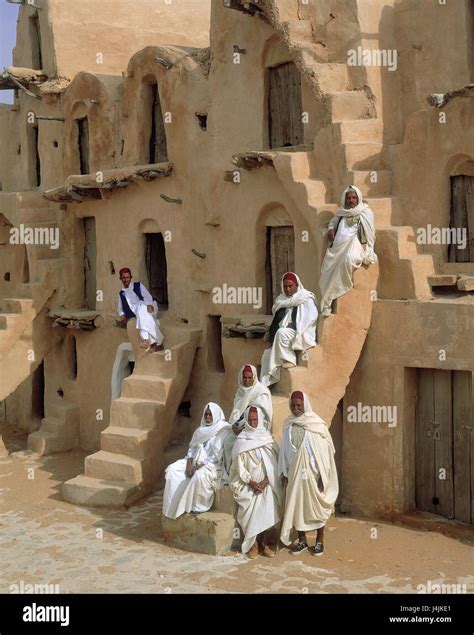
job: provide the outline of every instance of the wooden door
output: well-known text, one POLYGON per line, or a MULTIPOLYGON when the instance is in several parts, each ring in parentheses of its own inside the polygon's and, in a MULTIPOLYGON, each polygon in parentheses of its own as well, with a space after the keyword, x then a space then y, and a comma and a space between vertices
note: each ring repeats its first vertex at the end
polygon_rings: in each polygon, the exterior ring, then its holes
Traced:
POLYGON ((95 217, 88 217, 83 219, 84 227, 84 237, 85 241, 84 254, 84 268, 85 290, 85 306, 94 311, 96 307, 96 239, 95 217))
POLYGON ((157 301, 160 309, 165 311, 168 307, 167 264, 165 246, 162 233, 145 234, 146 246, 146 264, 149 288, 150 293, 157 301))
POLYGON ((302 101, 301 86, 301 75, 293 62, 289 62, 268 69, 269 73, 269 103, 268 107, 269 117, 269 144, 271 148, 293 146, 303 143, 302 101))
POLYGON ((78 132, 79 163, 80 165, 80 174, 90 174, 89 157, 89 132, 88 121, 87 117, 85 117, 77 120, 78 132))
POLYGON ((266 309, 267 313, 271 313, 271 308, 275 299, 281 292, 281 279, 284 273, 290 271, 294 271, 295 262, 294 249, 295 238, 294 237, 294 231, 292 226, 267 227, 266 279, 266 309))
POLYGON ((471 389, 472 377, 470 372, 429 369, 418 369, 418 395, 416 425, 416 504, 418 509, 434 513, 466 522, 473 522, 472 509, 472 420, 471 389))
POLYGON ((451 227, 465 230, 467 237, 467 247, 461 250, 457 244, 449 245, 449 262, 474 262, 474 177, 465 175, 451 176, 451 227))
POLYGON ((150 88, 151 92, 151 126, 149 148, 149 163, 158 163, 167 161, 167 146, 165 129, 162 112, 161 105, 157 83, 152 83, 150 88))

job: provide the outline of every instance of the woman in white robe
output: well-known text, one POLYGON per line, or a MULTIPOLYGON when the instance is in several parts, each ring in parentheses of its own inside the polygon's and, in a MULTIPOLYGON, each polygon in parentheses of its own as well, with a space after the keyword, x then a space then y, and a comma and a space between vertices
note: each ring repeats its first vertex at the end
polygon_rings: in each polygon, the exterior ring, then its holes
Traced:
POLYGON ((244 428, 244 415, 245 411, 249 405, 258 406, 262 411, 264 419, 264 425, 270 431, 272 426, 273 409, 271 393, 268 388, 259 381, 256 368, 250 364, 246 364, 240 369, 238 377, 238 387, 234 398, 233 409, 229 419, 233 433, 227 436, 224 446, 224 461, 223 482, 227 481, 232 459, 232 450, 235 442, 238 436, 244 428))
POLYGON ((304 288, 298 276, 292 272, 287 272, 282 277, 281 286, 282 292, 276 299, 272 309, 274 318, 268 335, 271 339, 274 333, 273 342, 262 355, 261 366, 261 381, 264 385, 268 386, 279 381, 281 365, 287 368, 297 366, 296 351, 305 351, 316 345, 316 325, 318 313, 314 294, 304 288), (296 320, 293 319, 296 312, 296 320))
POLYGON ((327 249, 321 268, 320 283, 321 300, 320 309, 322 315, 327 316, 331 314, 331 305, 333 301, 347 293, 353 286, 353 270, 377 262, 377 257, 374 251, 375 237, 374 216, 372 211, 367 204, 363 202, 361 190, 351 185, 343 193, 340 207, 329 224, 329 239, 333 238, 332 243, 327 249))
POLYGON ((333 510, 339 492, 337 472, 334 457, 335 451, 332 439, 327 425, 318 415, 313 412, 307 396, 299 391, 294 391, 290 398, 291 416, 285 421, 279 457, 278 472, 282 483, 286 488, 285 510, 281 530, 281 541, 286 545, 291 545, 290 534, 293 528, 298 531, 298 541, 290 547, 290 553, 297 554, 309 548, 305 532, 317 530, 316 544, 312 551, 313 555, 323 555, 324 527, 333 510))
POLYGON ((257 557, 260 548, 264 556, 273 558, 274 552, 268 545, 266 539, 266 531, 276 525, 280 521, 281 488, 278 477, 278 447, 269 431, 265 428, 263 412, 259 407, 250 406, 245 412, 244 428, 235 443, 232 454, 233 459, 230 476, 230 486, 238 505, 237 520, 244 534, 242 545, 242 553, 247 553, 251 559, 257 557))
POLYGON ((211 508, 214 501, 214 495, 220 481, 223 457, 223 445, 226 437, 231 431, 231 427, 224 419, 224 414, 222 410, 217 404, 210 402, 204 409, 200 425, 194 432, 186 458, 179 460, 168 466, 165 473, 166 483, 163 498, 163 515, 172 519, 176 519, 184 513, 194 512, 199 513, 207 511, 211 508))

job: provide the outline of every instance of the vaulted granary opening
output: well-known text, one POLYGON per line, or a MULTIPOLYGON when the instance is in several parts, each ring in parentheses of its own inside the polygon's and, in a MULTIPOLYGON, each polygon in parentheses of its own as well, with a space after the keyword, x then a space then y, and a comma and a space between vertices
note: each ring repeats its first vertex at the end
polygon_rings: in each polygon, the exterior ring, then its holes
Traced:
POLYGON ((45 415, 44 401, 45 383, 44 362, 41 362, 34 372, 32 380, 32 413, 34 418, 39 419, 43 419, 45 415))
POLYGON ((268 77, 268 124, 269 144, 270 148, 287 147, 303 144, 302 96, 301 81, 301 74, 293 62, 287 62, 267 69, 268 77))
POLYGON ((474 176, 464 175, 451 176, 451 197, 450 228, 455 229, 457 234, 460 234, 461 240, 452 241, 449 247, 449 262, 474 262, 474 176))
POLYGON ((431 369, 417 369, 418 395, 416 417, 416 504, 418 509, 465 522, 472 523, 474 519, 474 514, 471 490, 473 480, 472 467, 470 424, 472 420, 472 372, 431 369))
POLYGON ((76 120, 77 124, 77 132, 78 146, 79 158, 80 174, 90 174, 90 164, 89 159, 90 155, 89 146, 89 131, 88 118, 84 117, 76 120))
POLYGON ((42 69, 43 62, 42 57, 41 38, 41 34, 39 21, 39 17, 37 11, 31 16, 29 18, 29 35, 31 44, 31 48, 32 68, 38 70, 42 69))
POLYGON ((281 292, 281 279, 284 273, 295 270, 295 245, 294 230, 292 226, 287 225, 285 226, 267 226, 266 231, 265 285, 266 291, 266 313, 270 314, 274 300, 281 292))
POLYGON ((148 151, 148 162, 152 164, 168 161, 166 135, 161 105, 157 81, 152 81, 149 85, 148 92, 147 105, 150 121, 150 127, 148 151))
POLYGON ((96 254, 97 250, 96 245, 96 229, 94 217, 83 218, 84 243, 84 303, 85 307, 95 311, 96 305, 96 254))
POLYGON ((145 261, 148 280, 148 288, 152 296, 157 302, 160 310, 167 310, 169 305, 168 300, 167 267, 166 252, 164 240, 162 233, 145 233, 145 261))

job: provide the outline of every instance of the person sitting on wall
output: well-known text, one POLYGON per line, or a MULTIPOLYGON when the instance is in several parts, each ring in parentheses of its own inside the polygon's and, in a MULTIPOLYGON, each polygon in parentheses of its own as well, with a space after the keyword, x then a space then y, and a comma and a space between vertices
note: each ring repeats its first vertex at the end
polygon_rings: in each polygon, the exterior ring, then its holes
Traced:
POLYGON ((261 368, 261 382, 267 386, 280 381, 280 367, 289 368, 296 366, 297 359, 295 351, 304 351, 316 345, 316 325, 318 313, 314 294, 304 288, 299 278, 295 273, 288 272, 283 275, 281 284, 282 292, 276 299, 272 308, 273 320, 265 337, 270 343, 267 349, 262 355, 261 368))
POLYGON ((269 431, 265 428, 264 412, 258 407, 250 406, 244 413, 244 428, 234 445, 232 453, 233 460, 230 475, 230 487, 238 506, 237 521, 243 532, 242 553, 247 553, 250 559, 257 558, 260 549, 263 555, 272 558, 275 552, 267 545, 267 531, 279 522, 282 492, 278 476, 278 447, 269 431))
POLYGON ((233 409, 229 419, 233 433, 227 437, 224 447, 224 464, 223 481, 227 480, 230 469, 232 457, 232 449, 238 436, 243 429, 245 424, 244 415, 246 409, 249 405, 258 406, 263 411, 264 423, 265 427, 270 431, 272 424, 273 410, 271 394, 268 388, 259 381, 256 368, 252 365, 246 363, 241 369, 238 376, 238 387, 234 398, 233 409))
POLYGON ((286 545, 291 545, 290 533, 294 527, 298 532, 298 541, 289 547, 292 554, 298 554, 308 549, 306 532, 317 530, 316 544, 312 551, 313 555, 319 556, 323 554, 324 527, 333 510, 339 492, 337 472, 334 458, 335 450, 330 432, 325 422, 313 411, 306 395, 300 391, 294 391, 290 398, 290 409, 292 413, 284 423, 278 466, 278 473, 282 484, 286 489, 285 511, 281 529, 281 541, 286 545))
POLYGON ((163 498, 163 515, 168 518, 175 519, 185 513, 199 513, 207 511, 211 508, 214 501, 215 493, 220 483, 223 459, 223 445, 227 435, 231 432, 231 427, 224 419, 224 414, 222 410, 217 404, 210 402, 205 406, 199 427, 194 431, 186 457, 175 462, 168 466, 165 472, 166 483, 163 498))
POLYGON ((375 235, 374 216, 372 211, 367 204, 363 202, 362 195, 358 188, 351 186, 342 193, 341 205, 333 218, 329 223, 328 236, 329 244, 321 268, 320 284, 321 300, 320 309, 323 316, 330 316, 332 301, 346 294, 353 286, 353 270, 377 262, 377 257, 374 251, 375 235))
POLYGON ((122 268, 119 272, 119 277, 123 284, 123 288, 119 293, 119 299, 117 312, 120 317, 123 324, 126 324, 129 319, 136 317, 136 327, 140 333, 141 342, 140 346, 151 352, 155 352, 163 349, 163 335, 159 329, 159 322, 155 319, 158 312, 158 305, 144 285, 140 282, 135 282, 131 286, 132 275, 129 268, 122 268))

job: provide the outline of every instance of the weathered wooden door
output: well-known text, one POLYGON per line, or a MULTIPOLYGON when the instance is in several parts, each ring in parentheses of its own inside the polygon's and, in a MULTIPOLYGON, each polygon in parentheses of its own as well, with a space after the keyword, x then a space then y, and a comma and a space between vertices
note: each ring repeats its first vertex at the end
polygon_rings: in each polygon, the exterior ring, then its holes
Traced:
POLYGON ((94 217, 88 217, 83 219, 84 227, 84 237, 85 241, 84 252, 84 271, 85 293, 85 306, 91 310, 95 310, 96 306, 96 230, 94 217))
POLYGON ((473 522, 473 473, 472 464, 473 448, 471 390, 472 377, 470 372, 429 369, 418 369, 418 392, 416 426, 416 504, 418 509, 467 522, 473 522))
POLYGON ((90 174, 89 155, 89 132, 88 121, 87 116, 83 118, 77 119, 78 135, 79 160, 80 168, 80 174, 90 174))
POLYGON ((150 87, 151 95, 151 126, 149 146, 149 163, 158 163, 167 161, 167 148, 166 135, 157 83, 153 82, 150 87))
POLYGON ((295 239, 294 236, 294 230, 292 226, 278 226, 274 227, 267 227, 266 267, 266 309, 267 313, 271 313, 271 308, 275 299, 281 292, 281 279, 284 273, 294 270, 295 261, 294 250, 295 239))
POLYGON ((301 75, 293 62, 288 62, 275 67, 269 68, 269 139, 271 148, 299 145, 303 143, 302 97, 301 90, 301 75))
POLYGON ((168 308, 167 262, 164 239, 162 233, 145 234, 146 248, 146 264, 149 288, 151 295, 156 298, 160 309, 164 310, 168 308))
POLYGON ((465 231, 467 239, 467 245, 464 249, 460 248, 458 244, 451 244, 449 248, 449 262, 474 262, 474 177, 465 175, 451 176, 451 227, 465 231))

